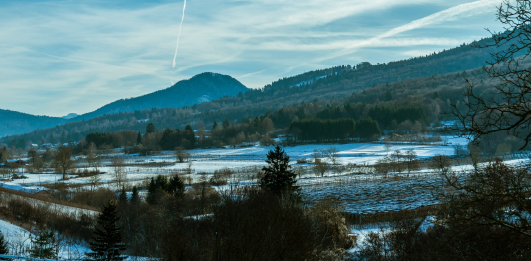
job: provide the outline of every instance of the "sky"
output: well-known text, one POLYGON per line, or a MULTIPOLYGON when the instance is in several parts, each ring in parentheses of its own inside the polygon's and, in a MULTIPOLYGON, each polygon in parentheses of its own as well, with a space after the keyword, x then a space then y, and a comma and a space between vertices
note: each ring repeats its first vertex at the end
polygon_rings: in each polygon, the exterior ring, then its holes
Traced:
POLYGON ((339 65, 354 65, 367 61, 371 63, 384 63, 432 53, 490 36, 485 29, 502 30, 501 24, 496 19, 496 9, 501 0, 259 0, 187 0, 183 19, 184 0, 118 0, 114 1, 88 0, 7 0, 0 3, 0 108, 38 115, 63 116, 69 113, 86 113, 119 99, 135 97, 169 87, 174 83, 204 72, 213 72, 230 75, 250 88, 259 88, 280 78, 339 65), (181 20, 183 20, 177 56, 173 65, 181 20))

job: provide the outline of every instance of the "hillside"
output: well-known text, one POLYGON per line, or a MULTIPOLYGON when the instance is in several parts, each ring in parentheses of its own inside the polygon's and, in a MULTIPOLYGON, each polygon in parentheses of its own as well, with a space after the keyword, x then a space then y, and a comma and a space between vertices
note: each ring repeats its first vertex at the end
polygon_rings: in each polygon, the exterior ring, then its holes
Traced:
MULTIPOLYGON (((168 96, 175 95, 171 88, 161 91, 157 94, 143 96, 135 99, 145 99, 150 102, 161 101, 153 110, 151 105, 145 111, 126 106, 129 102, 138 101, 134 99, 122 100, 89 114, 73 119, 78 121, 107 113, 116 112, 124 108, 130 111, 137 110, 133 113, 109 114, 81 122, 74 122, 48 130, 43 130, 24 136, 26 140, 34 140, 38 137, 63 136, 66 132, 68 140, 76 140, 93 131, 112 131, 127 130, 144 131, 148 121, 154 123, 158 129, 165 128, 183 128, 188 124, 196 124, 202 121, 208 128, 214 121, 233 120, 240 120, 247 117, 253 117, 288 106, 304 102, 312 102, 316 99, 320 100, 330 100, 347 97, 374 86, 396 83, 405 83, 409 80, 429 77, 433 75, 447 75, 462 87, 464 83, 463 76, 448 75, 481 67, 492 58, 490 54, 497 51, 495 47, 483 48, 476 48, 472 45, 485 45, 491 42, 491 38, 425 56, 384 64, 371 65, 364 63, 354 67, 350 66, 339 66, 331 68, 312 71, 291 77, 286 77, 267 85, 262 89, 248 91, 241 95, 219 99, 178 109, 157 109, 170 106, 161 97, 168 93, 168 96)), ((436 89, 445 84, 429 79, 421 80, 426 83, 425 87, 436 89)), ((175 86, 189 86, 186 81, 175 86)), ((200 96, 196 95, 191 104, 195 103, 200 96)), ((487 80, 487 76, 481 76, 482 80, 487 80)), ((183 87, 186 91, 191 88, 183 87)), ((375 100, 368 100, 371 104, 375 100)), ((184 96, 179 93, 179 97, 184 96)))
POLYGON ((119 100, 104 106, 95 111, 81 115, 71 114, 61 118, 57 117, 38 116, 7 110, 0 110, 0 137, 25 133, 37 130, 50 128, 70 122, 74 122, 92 119, 102 115, 115 113, 141 111, 146 109, 172 107, 173 108, 179 108, 210 101, 216 99, 227 96, 232 96, 241 92, 245 92, 249 89, 235 79, 229 76, 213 73, 203 73, 186 80, 180 81, 171 87, 135 98, 125 99, 119 100))
POLYGON ((37 116, 13 111, 0 109, 0 137, 19 134, 39 129, 43 129, 50 128, 55 126, 64 124, 68 122, 66 119, 54 117, 42 116, 37 116))
POLYGON ((70 121, 77 121, 90 119, 107 114, 140 111, 147 109, 158 108, 177 108, 184 107, 211 101, 226 96, 233 96, 239 93, 248 91, 249 89, 235 79, 230 76, 207 72, 195 76, 188 80, 180 81, 171 87, 138 97, 127 99, 123 99, 113 102, 102 107, 93 112, 87 113, 74 118, 70 121))

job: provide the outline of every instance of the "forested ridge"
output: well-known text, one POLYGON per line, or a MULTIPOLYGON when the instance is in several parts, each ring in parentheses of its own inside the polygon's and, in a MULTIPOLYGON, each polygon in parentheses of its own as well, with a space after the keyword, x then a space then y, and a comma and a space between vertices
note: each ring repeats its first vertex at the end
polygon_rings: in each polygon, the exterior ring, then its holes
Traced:
MULTIPOLYGON (((353 66, 339 66, 327 69, 314 71, 276 81, 258 90, 251 90, 232 97, 225 97, 209 102, 182 108, 157 108, 127 113, 108 114, 97 118, 68 123, 51 129, 39 130, 15 137, 9 137, 3 140, 8 141, 14 138, 20 138, 37 143, 78 140, 92 132, 102 132, 126 130, 143 131, 148 121, 160 129, 183 129, 187 124, 197 129, 197 125, 201 122, 210 128, 214 122, 226 119, 232 122, 240 121, 245 118, 258 116, 304 102, 314 102, 317 98, 321 105, 343 103, 345 98, 352 103, 360 102, 368 104, 377 103, 399 98, 408 99, 421 99, 433 95, 437 91, 441 101, 448 103, 456 103, 466 84, 464 78, 471 77, 479 82, 488 80, 481 69, 474 69, 468 72, 461 71, 483 66, 489 58, 493 48, 474 48, 467 44, 453 49, 430 55, 386 64, 370 65, 366 63, 358 65, 356 70, 353 66)), ((479 42, 480 45, 491 40, 486 39, 479 42)))

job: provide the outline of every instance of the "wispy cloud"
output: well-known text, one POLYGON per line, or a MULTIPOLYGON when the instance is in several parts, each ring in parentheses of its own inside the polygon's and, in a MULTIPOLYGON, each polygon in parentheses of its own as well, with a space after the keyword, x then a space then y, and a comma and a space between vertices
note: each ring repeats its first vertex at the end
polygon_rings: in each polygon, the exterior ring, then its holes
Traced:
POLYGON ((482 29, 494 24, 494 0, 477 1, 449 0, 442 1, 424 0, 338 0, 334 1, 316 0, 296 1, 292 0, 202 1, 188 1, 186 8, 186 26, 182 27, 179 45, 179 57, 173 71, 171 58, 175 53, 175 35, 182 19, 183 1, 137 1, 119 4, 103 1, 73 1, 61 0, 39 1, 35 0, 0 4, 0 68, 0 90, 3 94, 0 100, 0 107, 38 114, 61 116, 71 112, 82 113, 93 110, 117 99, 137 96, 167 87, 174 81, 188 78, 205 70, 233 75, 250 87, 260 87, 276 79, 309 70, 341 64, 352 64, 366 60, 382 62, 401 59, 424 46, 447 48, 486 34, 482 29), (382 48, 367 58, 366 48, 382 48), (35 108, 24 107, 16 101, 31 105, 35 108), (443 29, 453 25, 452 33, 443 29), (430 28, 429 32, 419 32, 424 28, 430 28))

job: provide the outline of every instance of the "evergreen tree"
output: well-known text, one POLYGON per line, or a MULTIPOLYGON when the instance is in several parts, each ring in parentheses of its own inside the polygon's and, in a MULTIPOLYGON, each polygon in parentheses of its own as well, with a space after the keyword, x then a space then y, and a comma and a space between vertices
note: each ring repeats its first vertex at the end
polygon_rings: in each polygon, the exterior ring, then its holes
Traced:
POLYGON ((134 204, 138 204, 140 201, 138 190, 139 189, 135 186, 133 186, 132 192, 131 203, 134 204))
POLYGON ((0 150, 0 163, 2 163, 6 162, 9 157, 9 152, 5 146, 0 150))
POLYGON ((173 196, 177 199, 181 199, 184 197, 185 187, 184 183, 178 176, 174 176, 168 179, 166 176, 159 175, 154 179, 153 177, 148 187, 148 194, 145 200, 150 204, 159 204, 163 198, 169 195, 173 196))
MULTIPOLYGON (((5 238, 2 232, 0 232, 0 254, 5 255, 7 255, 9 252, 9 248, 8 243, 5 238)), ((2 259, 0 259, 0 260, 4 260, 2 259)))
POLYGON ((141 144, 142 142, 142 137, 140 132, 138 132, 137 139, 137 144, 141 144))
POLYGON ((214 121, 213 125, 212 130, 215 130, 218 126, 218 125, 216 121, 214 121))
POLYGON ((30 256, 35 258, 52 259, 56 259, 58 256, 58 249, 55 236, 53 232, 48 230, 41 224, 39 228, 36 233, 36 237, 31 238, 32 245, 32 249, 30 251, 30 256))
POLYGON ((118 225, 119 218, 117 215, 117 204, 110 199, 106 206, 104 206, 98 217, 97 224, 94 231, 93 242, 90 243, 90 248, 93 252, 85 254, 92 260, 105 260, 120 261, 126 259, 121 254, 126 248, 122 240, 121 228, 118 225))
POLYGON ((122 187, 122 190, 119 196, 119 200, 120 204, 124 204, 127 203, 127 195, 125 189, 125 187, 122 187))
POLYGON ((176 175, 172 177, 171 177, 167 186, 167 192, 171 194, 176 198, 178 199, 182 199, 184 197, 185 187, 184 182, 176 175))
POLYGON ((230 127, 230 121, 227 119, 225 119, 222 124, 223 128, 225 129, 229 127, 230 127))
POLYGON ((152 133, 155 132, 155 127, 153 123, 149 123, 146 128, 146 134, 152 133))
POLYGON ((266 162, 269 166, 262 168, 266 175, 261 179, 260 184, 261 188, 272 192, 278 196, 285 192, 291 193, 296 191, 299 188, 294 184, 298 181, 295 180, 296 174, 290 169, 292 168, 289 162, 289 157, 281 147, 277 145, 274 150, 268 151, 266 162))

